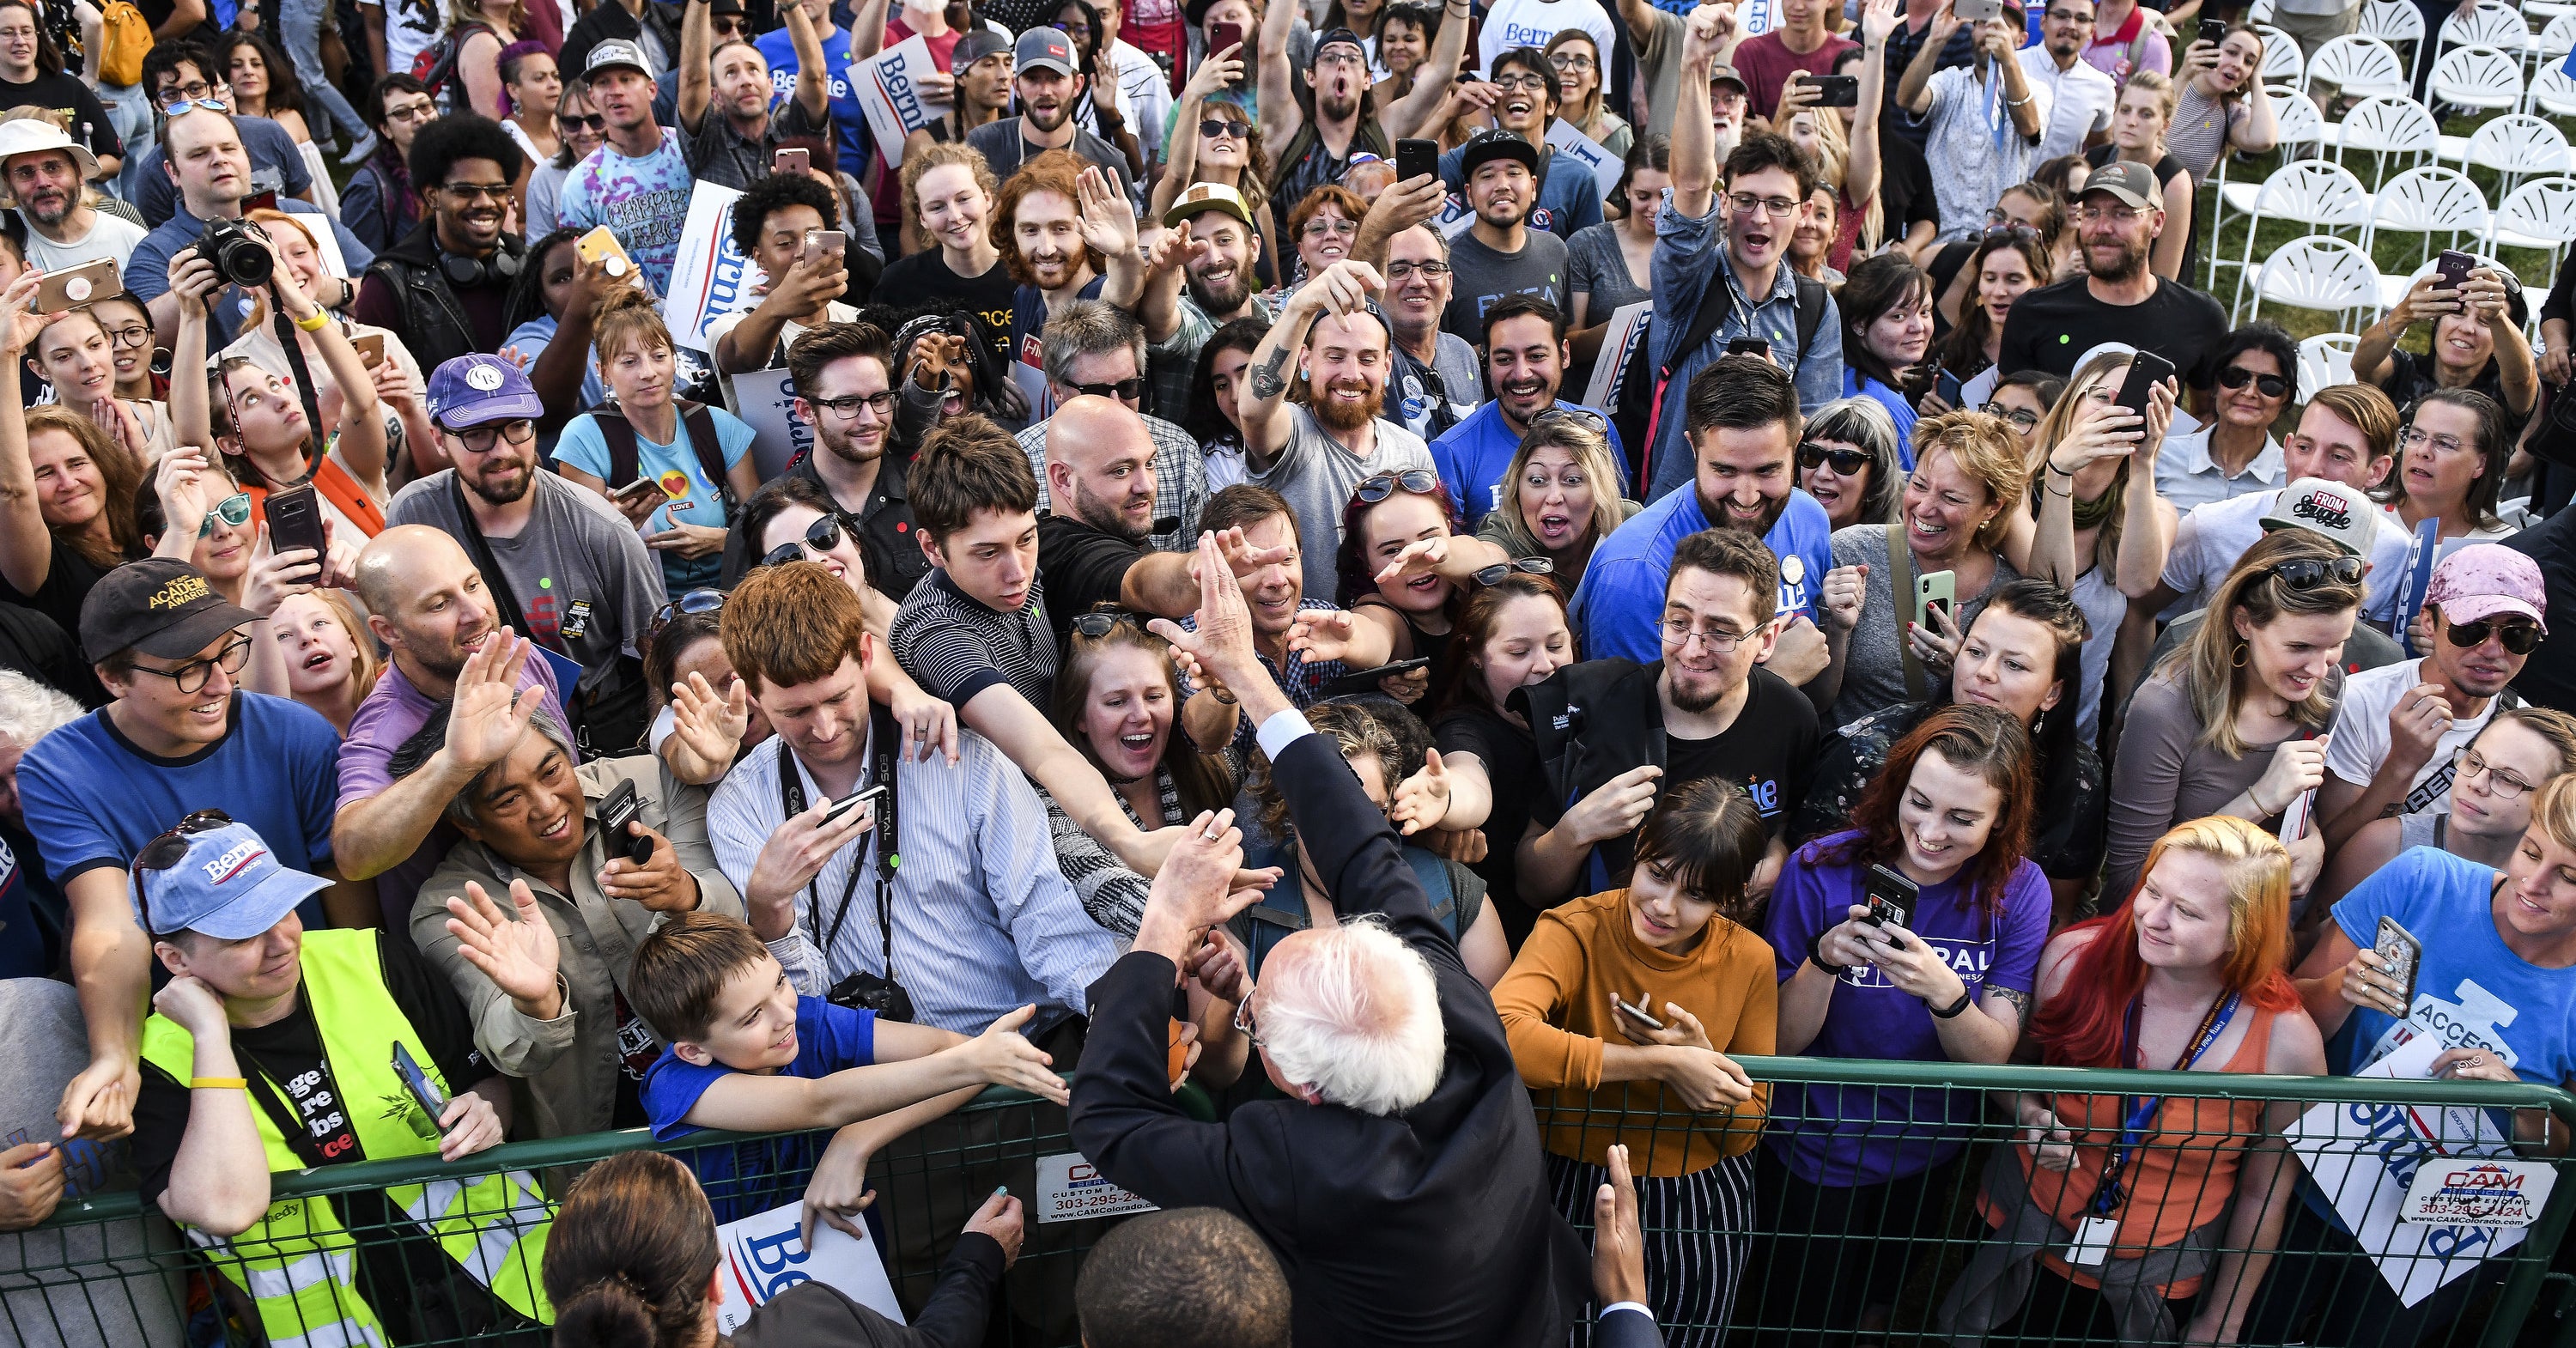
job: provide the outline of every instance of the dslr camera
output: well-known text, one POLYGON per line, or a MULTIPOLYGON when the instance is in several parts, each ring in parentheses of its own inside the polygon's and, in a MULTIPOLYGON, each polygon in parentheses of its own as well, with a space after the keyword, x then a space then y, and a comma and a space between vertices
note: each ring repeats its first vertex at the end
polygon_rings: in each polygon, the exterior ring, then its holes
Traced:
POLYGON ((219 217, 207 221, 197 242, 192 246, 195 252, 212 264, 220 276, 234 285, 251 288, 265 287, 274 273, 274 259, 264 243, 264 233, 254 224, 243 220, 219 217))

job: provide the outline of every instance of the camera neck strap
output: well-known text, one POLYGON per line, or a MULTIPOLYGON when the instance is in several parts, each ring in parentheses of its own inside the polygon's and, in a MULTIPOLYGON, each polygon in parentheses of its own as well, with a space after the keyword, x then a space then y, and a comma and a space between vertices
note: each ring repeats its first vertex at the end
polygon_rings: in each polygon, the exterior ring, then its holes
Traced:
MULTIPOLYGON (((326 451, 316 388, 301 347, 299 330, 284 313, 275 293, 276 282, 272 280, 269 301, 274 333, 283 350, 308 420, 308 439, 305 456, 308 475, 317 471, 326 451)), ((238 438, 240 429, 237 423, 234 429, 238 438)))
MULTIPOLYGON (((828 967, 831 951, 849 911, 862 869, 873 869, 874 897, 880 928, 887 981, 898 982, 894 964, 890 884, 900 863, 898 844, 898 785, 896 777, 900 760, 900 737, 889 707, 871 703, 869 753, 871 770, 860 786, 878 785, 886 788, 875 809, 873 867, 863 858, 853 860, 828 925, 815 929, 822 921, 821 904, 815 878, 808 881, 808 929, 828 967)), ((798 765, 784 735, 778 737, 778 772, 782 825, 809 809, 798 765)))

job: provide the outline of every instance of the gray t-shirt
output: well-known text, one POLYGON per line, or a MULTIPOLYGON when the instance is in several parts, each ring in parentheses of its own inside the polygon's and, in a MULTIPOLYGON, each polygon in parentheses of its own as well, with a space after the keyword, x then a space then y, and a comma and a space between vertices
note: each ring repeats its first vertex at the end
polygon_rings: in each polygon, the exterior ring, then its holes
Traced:
MULTIPOLYGON (((181 1342, 176 1284, 164 1286, 154 1275, 146 1253, 158 1252, 175 1268, 178 1237, 167 1221, 156 1214, 0 1236, 0 1320, 13 1342, 31 1348, 80 1348, 101 1343, 156 1348, 181 1342)), ((89 1053, 75 988, 46 978, 0 979, 0 1024, 10 1027, 9 1067, 0 1070, 0 1150, 60 1136, 55 1111, 67 1083, 88 1065, 89 1053)), ((65 1204, 134 1185, 128 1141, 122 1139, 103 1144, 77 1140, 62 1147, 65 1204)))
POLYGON ((1577 231, 1568 242, 1569 262, 1569 293, 1587 293, 1589 297, 1585 318, 1586 325, 1601 325, 1619 308, 1651 298, 1648 289, 1635 283, 1618 240, 1618 221, 1607 221, 1577 231))
POLYGON ((1453 271, 1453 295, 1443 319, 1443 327, 1475 346, 1483 342, 1482 314, 1493 304, 1512 294, 1530 294, 1546 298, 1562 311, 1569 308, 1568 251, 1565 241, 1546 229, 1524 229, 1524 243, 1517 253, 1503 253, 1478 240, 1472 227, 1452 240, 1450 260, 1453 271))
MULTIPOLYGON (((1907 573, 1900 584, 1907 600, 1903 616, 1897 610, 1898 581, 1889 575, 1886 525, 1854 525, 1835 531, 1830 539, 1834 566, 1870 565, 1859 621, 1848 640, 1846 663, 1838 695, 1827 719, 1837 727, 1885 707, 1912 700, 1907 689, 1901 647, 1904 624, 1912 619, 1912 598, 1921 567, 1910 551, 1905 554, 1907 573)), ((1959 593, 1955 619, 1964 634, 1995 588, 2020 577, 2009 561, 1997 554, 1992 578, 1985 590, 1973 595, 1959 593)), ((1926 697, 1933 693, 1934 672, 1926 669, 1926 697)))
MULTIPOLYGON (((535 514, 519 537, 485 539, 532 631, 524 633, 582 665, 581 692, 590 695, 616 674, 619 656, 639 656, 638 646, 666 595, 662 569, 639 535, 600 496, 541 470, 534 476, 535 514)), ((473 554, 467 531, 473 527, 455 505, 452 468, 412 483, 397 494, 386 512, 387 525, 424 524, 447 533, 473 554)))
POLYGON ((1292 403, 1287 409, 1293 423, 1288 441, 1267 471, 1247 474, 1249 482, 1275 490, 1288 501, 1300 525, 1304 598, 1339 604, 1336 559, 1341 518, 1357 484, 1371 475, 1415 469, 1436 470, 1424 439, 1382 417, 1373 423, 1375 445, 1368 459, 1359 459, 1328 434, 1306 407, 1292 403))

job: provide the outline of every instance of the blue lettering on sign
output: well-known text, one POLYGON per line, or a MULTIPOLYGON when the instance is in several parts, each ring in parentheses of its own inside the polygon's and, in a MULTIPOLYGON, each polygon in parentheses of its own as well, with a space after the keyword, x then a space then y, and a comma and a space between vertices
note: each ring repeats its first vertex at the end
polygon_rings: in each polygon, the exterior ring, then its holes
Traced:
POLYGON ((792 1226, 769 1236, 749 1239, 740 1246, 744 1262, 755 1276, 761 1301, 765 1303, 787 1288, 812 1279, 800 1267, 808 1257, 797 1228, 792 1226))

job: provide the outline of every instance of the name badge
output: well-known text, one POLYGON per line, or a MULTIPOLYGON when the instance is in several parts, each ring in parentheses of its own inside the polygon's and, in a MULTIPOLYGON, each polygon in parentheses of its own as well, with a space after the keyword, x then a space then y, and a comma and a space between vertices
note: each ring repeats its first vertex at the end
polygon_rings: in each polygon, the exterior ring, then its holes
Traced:
POLYGON ((2066 1253, 2068 1264, 2081 1267, 2095 1267, 2103 1264, 2120 1225, 2116 1218, 2089 1215, 2082 1220, 2066 1253))

